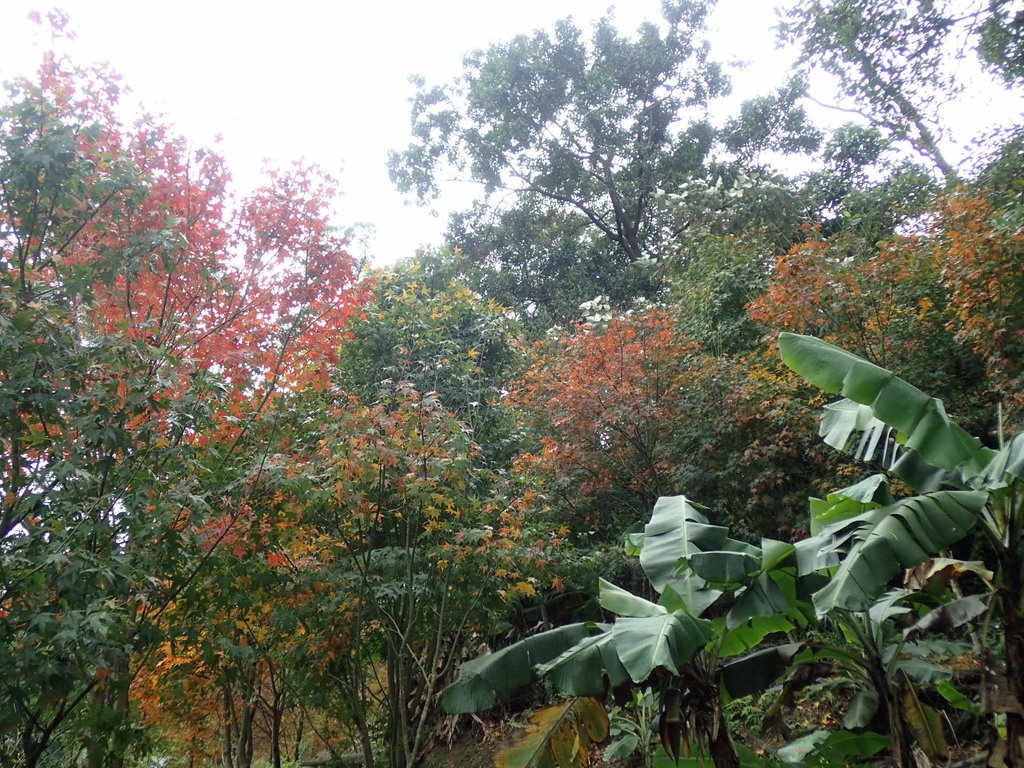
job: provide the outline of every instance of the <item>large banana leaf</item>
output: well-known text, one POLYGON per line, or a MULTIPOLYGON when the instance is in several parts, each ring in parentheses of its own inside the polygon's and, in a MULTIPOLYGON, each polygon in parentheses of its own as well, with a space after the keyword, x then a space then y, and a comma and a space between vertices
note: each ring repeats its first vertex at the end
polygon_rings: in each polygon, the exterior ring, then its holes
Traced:
POLYGON ((753 650, 768 636, 793 630, 795 626, 785 615, 762 615, 750 619, 734 627, 729 627, 722 618, 715 619, 713 623, 720 638, 717 648, 717 655, 721 659, 739 656, 753 650))
POLYGON ((684 612, 679 611, 656 616, 640 617, 619 617, 612 627, 612 642, 619 658, 633 681, 637 683, 645 681, 657 667, 663 667, 676 675, 680 674, 680 668, 691 661, 710 639, 712 630, 711 622, 691 616, 684 612))
POLYGON ((722 595, 722 591, 709 586, 709 581, 719 584, 756 571, 760 552, 757 548, 728 537, 726 528, 710 524, 697 507, 684 496, 660 497, 654 508, 651 519, 645 529, 640 555, 641 564, 653 587, 662 594, 669 586, 681 597, 691 614, 698 616, 722 595))
POLYGON ((976 487, 988 489, 995 489, 1021 482, 1024 478, 1024 431, 1012 438, 1002 449, 997 452, 976 482, 976 487))
POLYGON ((826 526, 855 517, 870 509, 893 503, 894 499, 889 489, 888 480, 885 475, 875 474, 849 487, 829 493, 825 499, 810 498, 810 528, 812 536, 817 536, 826 526))
POLYGON ((738 596, 735 603, 726 615, 726 627, 730 630, 756 618, 790 613, 794 607, 796 596, 796 574, 782 571, 769 572, 765 571, 758 574, 738 596))
POLYGON ((733 699, 762 692, 771 686, 782 674, 788 670, 794 658, 804 647, 803 643, 790 643, 758 651, 723 665, 720 670, 720 681, 725 692, 733 699))
POLYGON ((442 699, 442 708, 453 714, 474 712, 486 709, 538 679, 535 667, 555 659, 565 651, 602 629, 587 623, 578 623, 561 627, 529 637, 499 651, 466 662, 461 666, 457 680, 445 689, 442 699))
POLYGON ((909 568, 940 552, 965 536, 976 521, 987 500, 987 494, 973 491, 942 491, 931 494, 904 499, 825 528, 815 540, 821 549, 846 548, 846 556, 828 584, 814 594, 813 600, 820 616, 834 609, 867 610, 889 581, 902 568, 909 568))
POLYGON ((664 606, 651 602, 609 582, 599 577, 599 590, 598 599, 601 607, 621 617, 647 617, 663 615, 669 612, 664 606))
POLYGON ((918 453, 926 462, 946 471, 957 470, 965 479, 979 475, 996 454, 948 418, 941 403, 889 371, 866 361, 844 350, 813 337, 784 333, 779 338, 780 351, 785 364, 812 383, 829 392, 841 394, 853 402, 870 407, 872 416, 897 430, 897 442, 918 453))
POLYGON ((530 723, 523 735, 515 744, 497 753, 494 760, 496 768, 585 768, 590 762, 589 745, 606 739, 609 731, 609 721, 603 706, 593 698, 578 698, 536 711, 530 718, 530 723))
POLYGON ((550 681, 555 688, 563 693, 574 696, 593 696, 604 695, 608 686, 613 689, 630 683, 629 676, 615 650, 610 625, 597 625, 604 631, 600 634, 585 638, 549 662, 538 665, 535 669, 536 674, 550 681), (606 687, 604 679, 605 674, 608 679, 606 687))
POLYGON ((872 459, 879 444, 883 444, 881 461, 884 466, 891 466, 894 462, 898 452, 887 440, 893 429, 874 417, 871 408, 848 399, 844 399, 824 406, 819 433, 827 444, 841 451, 846 451, 859 460, 868 461, 872 459), (859 434, 858 442, 853 444, 853 438, 859 434))
MULTIPOLYGON (((553 683, 558 690, 573 695, 597 695, 605 691, 604 675, 608 677, 608 685, 614 688, 628 682, 641 683, 648 679, 656 668, 664 668, 676 675, 709 642, 712 631, 711 622, 691 616, 683 610, 671 612, 661 606, 634 598, 649 607, 634 611, 637 615, 618 616, 613 626, 600 625, 605 633, 585 638, 553 659, 536 667, 535 672, 553 683)), ((625 602, 622 595, 615 594, 615 600, 625 602)))

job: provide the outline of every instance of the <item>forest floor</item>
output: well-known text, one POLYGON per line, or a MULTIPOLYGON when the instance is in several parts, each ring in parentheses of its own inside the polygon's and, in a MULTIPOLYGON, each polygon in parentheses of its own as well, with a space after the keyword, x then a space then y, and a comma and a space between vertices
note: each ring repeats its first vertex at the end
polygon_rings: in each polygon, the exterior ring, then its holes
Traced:
MULTIPOLYGON (((441 744, 431 751, 425 761, 426 768, 493 768, 495 754, 516 741, 526 720, 526 712, 503 719, 495 718, 481 720, 461 732, 449 747, 441 744)), ((786 712, 785 720, 791 730, 790 739, 818 729, 838 729, 853 692, 836 687, 822 686, 811 690, 797 700, 795 708, 786 712)), ((730 718, 735 740, 758 755, 771 756, 789 740, 765 731, 760 725, 760 720, 770 702, 765 699, 735 703, 730 707, 730 718)), ((957 730, 952 723, 947 723, 947 733, 952 732, 948 762, 940 761, 932 764, 947 766, 984 766, 985 747, 975 739, 957 743, 957 730)), ((641 764, 639 759, 611 764, 603 762, 601 755, 604 745, 593 748, 593 767, 626 768, 641 764)), ((856 763, 867 768, 887 768, 893 764, 885 755, 856 763)))

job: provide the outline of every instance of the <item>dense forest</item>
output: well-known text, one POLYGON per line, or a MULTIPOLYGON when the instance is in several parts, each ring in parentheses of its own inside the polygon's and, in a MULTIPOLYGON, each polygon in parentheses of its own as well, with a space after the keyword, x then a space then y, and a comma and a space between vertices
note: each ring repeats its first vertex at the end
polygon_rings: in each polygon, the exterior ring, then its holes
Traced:
MULTIPOLYGON (((804 0, 788 4, 774 33, 801 52, 790 79, 719 120, 712 107, 730 91, 729 69, 712 57, 707 39, 712 0, 663 0, 662 18, 627 35, 607 18, 584 30, 570 20, 465 55, 463 72, 444 85, 415 80, 409 146, 392 151, 387 167, 397 188, 426 203, 453 177, 479 183, 481 200, 450 218, 444 244, 382 269, 355 259, 330 213, 337 182, 311 163, 281 165, 251 195, 234 194, 224 160, 148 116, 126 120, 116 76, 48 52, 35 76, 7 83, 0 118, 0 767, 179 768, 363 764, 364 768, 439 765, 452 742, 485 742, 500 768, 580 768, 602 761, 621 766, 1024 766, 1024 135, 1012 125, 965 137, 941 115, 963 92, 983 86, 1016 96, 1024 78, 1024 9, 1010 0, 804 0), (852 119, 834 130, 816 127, 806 106, 832 101, 852 119)), ((50 15, 55 40, 67 20, 50 15)))

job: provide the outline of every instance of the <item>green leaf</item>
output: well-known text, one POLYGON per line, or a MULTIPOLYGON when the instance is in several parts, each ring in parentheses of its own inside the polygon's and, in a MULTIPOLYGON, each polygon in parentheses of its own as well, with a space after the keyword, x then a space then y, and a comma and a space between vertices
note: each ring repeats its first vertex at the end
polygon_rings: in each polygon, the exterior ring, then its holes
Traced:
POLYGON ((876 715, 879 705, 878 693, 873 689, 862 689, 856 694, 851 702, 843 721, 843 727, 852 730, 866 727, 876 715))
POLYGON ((923 616, 910 627, 904 630, 904 640, 912 641, 930 632, 948 632, 984 614, 988 608, 986 600, 987 596, 972 595, 955 599, 934 609, 923 616))
POLYGON ((736 584, 744 582, 747 578, 758 571, 760 566, 759 558, 745 552, 715 551, 708 551, 690 555, 688 561, 694 572, 708 583, 720 585, 736 584))
MULTIPOLYGON (((721 658, 727 658, 741 654, 753 649, 767 636, 780 632, 787 632, 794 629, 794 624, 782 615, 769 615, 767 616, 756 616, 735 627, 722 630, 718 653, 721 658)), ((721 626, 723 619, 716 619, 715 623, 721 626)))
POLYGON ((814 731, 778 750, 777 756, 787 764, 802 766, 820 766, 824 768, 841 768, 877 754, 890 746, 889 738, 880 734, 869 732, 857 734, 846 731, 833 732, 823 731, 814 731))
POLYGON ((1001 449, 994 455, 977 480, 976 487, 986 489, 995 489, 1024 481, 1024 431, 1016 435, 1001 449))
POLYGON ((824 730, 815 730, 785 745, 776 752, 776 756, 785 763, 802 766, 806 765, 807 758, 829 737, 830 733, 824 730))
POLYGON ((835 608, 866 610, 892 577, 903 568, 909 568, 942 551, 966 535, 985 506, 987 495, 979 492, 957 491, 944 491, 905 499, 829 527, 814 539, 819 550, 843 546, 848 548, 845 558, 827 586, 814 594, 813 601, 820 616, 835 608))
POLYGON ((887 476, 880 474, 875 474, 847 488, 827 494, 826 500, 810 498, 811 514, 810 526, 812 536, 816 536, 827 526, 846 520, 883 505, 892 504, 894 500, 889 490, 887 476))
POLYGON ((474 712, 486 709, 507 698, 517 690, 538 680, 534 667, 550 661, 592 634, 592 624, 578 623, 540 633, 493 653, 466 662, 461 666, 457 680, 446 688, 442 697, 442 705, 445 711, 454 714, 474 712))
POLYGON ((620 660, 634 682, 640 683, 646 680, 655 668, 663 667, 678 676, 680 667, 688 663, 706 644, 711 636, 711 622, 681 612, 638 618, 622 617, 615 622, 612 631, 614 645, 620 660))
POLYGON ((644 541, 640 556, 641 565, 657 592, 664 592, 669 586, 681 597, 691 614, 699 616, 723 594, 720 590, 709 588, 707 579, 697 571, 701 570, 715 578, 730 578, 744 572, 756 572, 755 563, 761 555, 758 549, 746 543, 729 538, 725 528, 708 524, 706 519, 685 496, 660 497, 655 506, 651 520, 645 528, 644 541))
POLYGON ((936 683, 936 690, 945 700, 958 709, 975 714, 980 714, 980 706, 974 701, 960 691, 948 680, 941 680, 936 683))
POLYGON ((762 692, 775 683, 782 674, 786 672, 797 653, 804 647, 803 643, 790 643, 761 650, 722 666, 720 670, 721 684, 727 694, 733 699, 762 692))
POLYGON ((794 608, 795 588, 795 576, 782 571, 772 573, 762 572, 749 586, 744 589, 726 616, 726 626, 731 630, 756 617, 787 614, 794 608), (786 584, 789 596, 780 587, 779 582, 786 584))
POLYGON ((919 592, 914 592, 904 589, 895 589, 890 591, 870 605, 868 613, 872 622, 880 624, 890 619, 910 612, 911 608, 902 603, 921 600, 925 597, 919 592))
MULTIPOLYGON (((848 453, 857 459, 865 462, 871 460, 880 441, 887 439, 892 430, 889 426, 874 416, 871 408, 848 399, 825 405, 820 423, 819 432, 825 443, 838 450, 848 453), (854 438, 859 434, 859 440, 854 444, 854 438)), ((883 450, 882 465, 887 466, 893 463, 891 453, 883 442, 883 450)))
POLYGON ((660 497, 655 505, 651 519, 645 527, 643 544, 640 556, 641 565, 654 588, 660 593, 670 582, 685 599, 685 590, 675 585, 678 561, 701 551, 722 549, 727 537, 727 531, 724 527, 709 525, 707 520, 685 496, 660 497))
POLYGON ((628 733, 623 736, 612 741, 605 749, 603 755, 605 762, 612 762, 626 759, 636 751, 639 744, 639 739, 637 735, 632 733, 628 733))
POLYGON ((629 677, 612 644, 611 625, 596 625, 602 633, 585 638, 552 660, 534 667, 536 674, 549 680, 558 691, 573 696, 594 696, 603 695, 608 687, 614 688, 629 683, 629 677), (604 678, 606 673, 608 680, 606 685, 604 678))
POLYGON ((661 605, 652 603, 621 588, 599 577, 599 603, 601 607, 619 616, 642 617, 659 616, 669 612, 661 605))
POLYGON ((778 568, 795 555, 795 548, 793 544, 766 538, 762 538, 761 543, 761 570, 768 571, 778 568))
POLYGON ((778 341, 784 363, 811 383, 829 392, 838 393, 859 404, 870 407, 873 417, 897 429, 899 443, 917 452, 928 463, 945 470, 959 470, 964 478, 979 476, 996 454, 948 418, 942 403, 884 369, 830 344, 812 337, 783 333, 778 341))
POLYGON ((952 678, 952 671, 944 667, 939 666, 919 657, 913 656, 909 658, 899 658, 893 662, 892 667, 894 673, 901 672, 909 679, 920 684, 927 685, 934 684, 942 680, 948 680, 952 678))

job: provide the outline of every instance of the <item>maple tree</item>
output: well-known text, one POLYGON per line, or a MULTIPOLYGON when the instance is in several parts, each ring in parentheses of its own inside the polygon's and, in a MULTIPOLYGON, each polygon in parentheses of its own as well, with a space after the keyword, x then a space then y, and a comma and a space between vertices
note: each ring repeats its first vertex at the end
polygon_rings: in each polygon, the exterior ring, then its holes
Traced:
POLYGON ((928 254, 941 274, 942 283, 948 292, 953 319, 950 323, 956 334, 981 360, 995 399, 1005 410, 1006 428, 1016 431, 1024 426, 1024 366, 1024 280, 1020 268, 1021 249, 1024 244, 1024 233, 1013 222, 1011 208, 1000 211, 983 195, 968 189, 963 189, 941 200, 934 238, 928 244, 928 254))
MULTIPOLYGON (((266 451, 246 452, 254 425, 280 391, 323 382, 323 354, 357 304, 352 261, 326 224, 328 181, 314 169, 301 167, 274 175, 269 185, 237 204, 238 215, 229 218, 225 168, 212 152, 193 151, 150 118, 128 129, 117 118, 118 85, 109 73, 79 71, 50 53, 36 82, 21 80, 11 85, 0 123, 3 341, 0 348, 2 398, 3 584, 0 625, 7 680, 1 692, 4 726, 18 735, 0 748, 2 763, 35 766, 49 752, 84 748, 89 764, 118 763, 136 736, 127 689, 162 637, 180 631, 168 609, 192 588, 245 509, 244 499, 225 509, 221 491, 265 458, 266 451)), ((65 19, 57 13, 51 19, 58 32, 65 19)))
POLYGON ((654 307, 626 315, 601 310, 597 323, 581 325, 550 340, 537 342, 532 350, 533 364, 519 379, 513 394, 538 434, 538 448, 519 460, 520 470, 536 473, 545 499, 562 510, 572 527, 579 531, 594 530, 613 535, 642 517, 643 511, 667 490, 670 466, 666 452, 667 438, 678 415, 680 389, 689 382, 690 363, 697 346, 681 338, 669 313, 654 307))
POLYGON ((894 237, 875 252, 863 253, 850 245, 857 240, 842 233, 823 239, 811 232, 809 239, 778 259, 770 288, 750 305, 751 317, 773 330, 786 330, 814 335, 857 352, 878 365, 889 367, 914 384, 930 385, 950 406, 965 414, 967 421, 986 420, 987 403, 981 399, 983 372, 975 352, 960 341, 955 313, 956 295, 950 293, 943 277, 945 249, 940 252, 932 235, 894 237))

